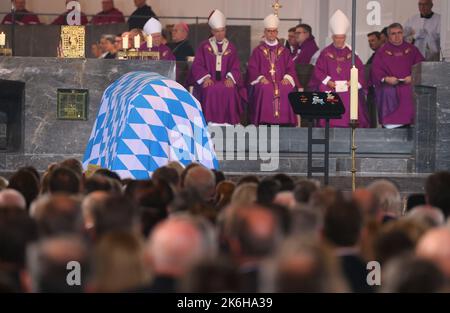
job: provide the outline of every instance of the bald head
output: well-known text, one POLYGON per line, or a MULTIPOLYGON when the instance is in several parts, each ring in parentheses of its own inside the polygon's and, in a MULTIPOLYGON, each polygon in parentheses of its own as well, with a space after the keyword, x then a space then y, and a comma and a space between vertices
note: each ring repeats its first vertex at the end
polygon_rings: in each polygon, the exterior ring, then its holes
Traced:
POLYGON ((425 234, 419 242, 416 248, 416 254, 420 257, 427 259, 435 263, 448 278, 450 278, 450 230, 447 228, 440 228, 438 229, 432 230, 425 234))
POLYGON ((210 170, 202 166, 195 166, 187 172, 184 182, 184 187, 187 189, 193 189, 197 191, 201 195, 203 199, 208 200, 214 196, 216 183, 215 182, 215 177, 214 173, 210 170))
POLYGON ((15 190, 11 189, 6 189, 0 192, 0 207, 12 207, 19 208, 25 210, 26 208, 26 201, 22 194, 15 190))
POLYGON ((203 255, 203 241, 201 233, 195 225, 187 220, 177 218, 173 218, 160 224, 155 228, 148 241, 146 249, 151 264, 155 273, 160 275, 162 274, 177 277, 184 275, 194 264, 202 259, 203 255))

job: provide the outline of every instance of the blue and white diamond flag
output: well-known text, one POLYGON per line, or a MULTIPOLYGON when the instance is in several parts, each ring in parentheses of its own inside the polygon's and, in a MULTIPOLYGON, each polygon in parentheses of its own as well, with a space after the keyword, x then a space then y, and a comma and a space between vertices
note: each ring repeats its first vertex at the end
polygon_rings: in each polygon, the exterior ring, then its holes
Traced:
POLYGON ((119 174, 121 178, 148 179, 156 169, 167 164, 172 161, 177 161, 186 166, 194 161, 208 168, 218 169, 218 162, 202 111, 200 103, 184 88, 176 82, 158 74, 146 72, 132 72, 123 76, 107 88, 103 96, 101 106, 84 156, 83 165, 86 170, 90 164, 109 169, 119 174))

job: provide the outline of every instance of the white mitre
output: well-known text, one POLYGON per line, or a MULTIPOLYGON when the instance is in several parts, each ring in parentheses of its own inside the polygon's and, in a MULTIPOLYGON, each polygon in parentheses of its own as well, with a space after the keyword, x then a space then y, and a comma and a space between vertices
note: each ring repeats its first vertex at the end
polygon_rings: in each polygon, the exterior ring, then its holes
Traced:
POLYGON ((346 15, 340 10, 337 10, 333 15, 330 20, 330 29, 333 35, 346 35, 350 27, 350 22, 346 15))
POLYGON ((211 13, 211 14, 208 20, 208 23, 211 29, 218 29, 225 28, 226 26, 226 18, 224 14, 220 11, 216 9, 211 13))
POLYGON ((269 14, 264 20, 264 28, 267 29, 278 29, 280 22, 279 18, 275 15, 273 14, 269 14))
POLYGON ((162 29, 162 26, 160 22, 156 19, 152 17, 146 23, 143 29, 144 33, 148 35, 154 34, 157 33, 161 33, 162 29))

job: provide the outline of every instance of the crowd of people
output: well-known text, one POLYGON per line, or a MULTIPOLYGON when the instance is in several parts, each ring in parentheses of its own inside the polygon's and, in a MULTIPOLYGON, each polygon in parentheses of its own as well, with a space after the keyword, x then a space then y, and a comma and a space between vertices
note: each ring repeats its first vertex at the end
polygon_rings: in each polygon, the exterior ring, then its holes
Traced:
POLYGON ((450 172, 439 172, 428 177, 423 195, 410 195, 405 202, 395 183, 380 179, 354 192, 344 192, 329 186, 321 186, 318 181, 293 178, 283 174, 263 177, 245 176, 229 181, 221 171, 212 171, 194 163, 185 168, 178 163, 171 163, 155 171, 151 180, 139 181, 120 179, 116 173, 103 169, 84 174, 79 160, 69 159, 57 164, 52 164, 42 176, 32 167, 19 168, 9 179, 0 179, 0 292, 84 292, 88 293, 121 292, 141 293, 170 292, 363 292, 448 292, 450 275, 450 226, 447 220, 450 213, 450 172), (379 273, 367 264, 378 264, 379 273), (71 271, 78 267, 78 275, 71 271))

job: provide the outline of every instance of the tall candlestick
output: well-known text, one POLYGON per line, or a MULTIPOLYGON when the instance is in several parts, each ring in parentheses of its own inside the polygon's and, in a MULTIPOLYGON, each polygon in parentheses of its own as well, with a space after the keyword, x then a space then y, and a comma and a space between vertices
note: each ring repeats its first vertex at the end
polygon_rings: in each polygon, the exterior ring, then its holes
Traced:
POLYGON ((140 35, 136 35, 134 38, 134 47, 135 49, 139 49, 140 47, 140 35))
POLYGON ((351 78, 350 82, 351 88, 351 97, 350 104, 351 108, 350 112, 351 120, 358 120, 358 95, 359 91, 358 84, 358 69, 354 66, 351 70, 351 78))
POLYGON ((154 46, 153 45, 152 35, 148 35, 147 38, 147 48, 150 49, 154 46))
POLYGON ((129 47, 129 36, 127 35, 123 37, 122 40, 122 45, 124 50, 127 50, 129 47))
POLYGON ((3 31, 1 34, 0 32, 0 46, 5 46, 6 44, 6 36, 3 31))

